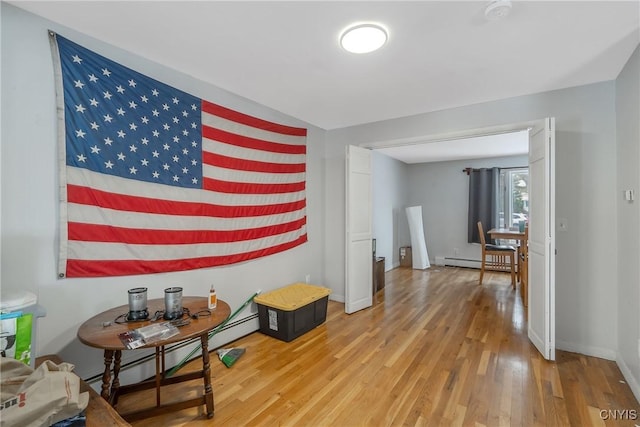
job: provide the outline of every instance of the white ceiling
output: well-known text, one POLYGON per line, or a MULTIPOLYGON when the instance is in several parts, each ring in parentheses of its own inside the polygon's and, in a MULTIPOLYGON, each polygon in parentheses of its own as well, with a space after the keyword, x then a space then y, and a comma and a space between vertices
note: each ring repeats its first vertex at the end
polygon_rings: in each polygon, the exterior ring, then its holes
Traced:
POLYGON ((527 129, 522 131, 463 138, 458 138, 430 141, 423 141, 419 138, 415 143, 403 144, 392 144, 388 147, 382 148, 376 148, 376 151, 409 164, 457 160, 512 156, 528 154, 529 144, 529 133, 527 129))
POLYGON ((513 1, 512 13, 503 21, 491 22, 485 19, 484 10, 491 1, 354 1, 289 1, 283 2, 207 1, 119 2, 97 1, 7 1, 14 5, 113 45, 172 68, 322 128, 333 129, 510 97, 615 79, 640 40, 640 2, 635 1, 513 1), (389 31, 389 41, 381 50, 363 55, 348 54, 338 46, 339 35, 350 24, 363 21, 382 23, 389 31))

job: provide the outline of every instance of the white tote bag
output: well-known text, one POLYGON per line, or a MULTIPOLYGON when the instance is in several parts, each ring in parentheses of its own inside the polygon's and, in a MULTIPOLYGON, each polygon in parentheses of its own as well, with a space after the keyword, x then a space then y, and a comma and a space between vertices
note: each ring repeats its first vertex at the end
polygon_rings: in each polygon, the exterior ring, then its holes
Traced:
POLYGON ((88 392, 80 393, 80 378, 72 372, 74 365, 67 363, 62 363, 58 365, 51 361, 46 361, 34 370, 25 364, 9 358, 1 357, 0 362, 0 426, 5 427, 19 426, 24 427, 30 427, 49 426, 54 423, 77 415, 87 407, 89 396, 88 392))

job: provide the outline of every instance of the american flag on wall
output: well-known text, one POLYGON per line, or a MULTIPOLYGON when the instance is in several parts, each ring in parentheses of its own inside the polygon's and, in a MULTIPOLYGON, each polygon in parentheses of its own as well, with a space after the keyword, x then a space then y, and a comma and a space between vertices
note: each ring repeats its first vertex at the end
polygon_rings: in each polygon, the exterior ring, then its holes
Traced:
POLYGON ((61 213, 59 277, 91 277, 129 275, 186 270, 232 264, 284 251, 307 242, 305 181, 306 163, 306 129, 269 122, 200 99, 111 61, 56 34, 50 33, 58 93, 61 213))

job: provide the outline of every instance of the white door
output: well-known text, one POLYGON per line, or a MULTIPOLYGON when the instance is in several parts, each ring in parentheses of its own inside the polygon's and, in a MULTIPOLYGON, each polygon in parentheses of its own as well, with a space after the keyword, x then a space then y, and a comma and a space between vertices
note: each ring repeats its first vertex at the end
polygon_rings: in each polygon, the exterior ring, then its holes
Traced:
POLYGON ((529 241, 528 334, 529 338, 546 360, 555 360, 555 160, 555 118, 547 118, 542 125, 534 127, 530 132, 529 161, 530 210, 529 215, 529 241))
POLYGON ((345 313, 351 313, 372 306, 372 262, 373 258, 372 249, 372 219, 371 150, 353 146, 346 146, 346 236, 345 263, 346 267, 345 280, 345 313))

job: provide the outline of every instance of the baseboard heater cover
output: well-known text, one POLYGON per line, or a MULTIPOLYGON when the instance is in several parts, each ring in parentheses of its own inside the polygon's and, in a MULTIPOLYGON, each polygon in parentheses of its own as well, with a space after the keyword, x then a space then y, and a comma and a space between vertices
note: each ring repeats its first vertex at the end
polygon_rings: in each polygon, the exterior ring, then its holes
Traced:
POLYGON ((477 260, 461 258, 449 257, 444 257, 444 261, 443 265, 447 266, 462 267, 480 269, 481 267, 481 261, 477 260))

